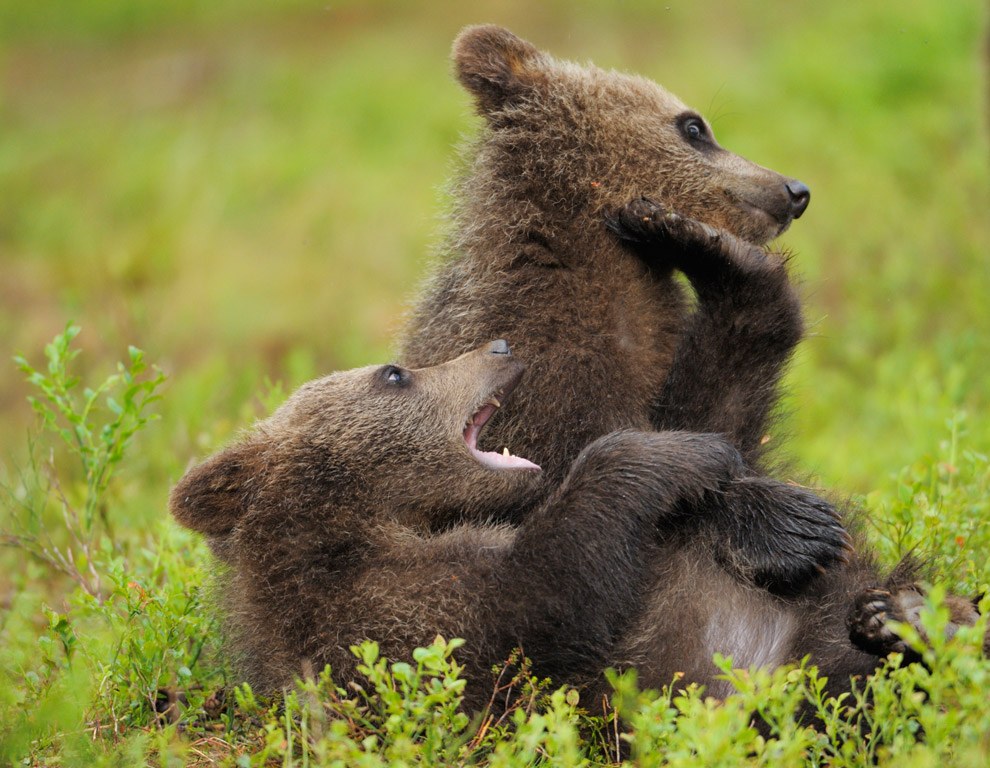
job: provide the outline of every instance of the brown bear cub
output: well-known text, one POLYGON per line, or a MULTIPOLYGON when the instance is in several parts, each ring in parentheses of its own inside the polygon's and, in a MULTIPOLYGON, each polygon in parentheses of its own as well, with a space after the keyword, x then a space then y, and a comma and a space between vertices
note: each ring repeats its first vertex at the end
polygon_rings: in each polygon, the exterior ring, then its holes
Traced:
POLYGON ((411 371, 388 365, 337 373, 302 386, 284 405, 235 444, 188 472, 171 494, 170 509, 180 523, 206 535, 214 553, 227 566, 222 585, 231 648, 246 679, 261 690, 277 690, 308 670, 331 664, 339 683, 354 678, 356 660, 347 649, 364 639, 378 640, 385 656, 400 660, 439 634, 468 640, 459 658, 468 676, 467 706, 480 709, 487 702, 491 667, 522 646, 539 673, 563 682, 594 678, 608 661, 607 652, 642 600, 644 578, 657 551, 656 533, 686 513, 704 514, 705 502, 744 470, 740 454, 718 435, 618 432, 591 443, 577 458, 562 484, 517 527, 492 522, 531 502, 539 487, 540 468, 522 457, 480 451, 476 444, 486 425, 518 383, 524 369, 501 340, 438 366, 411 371))
POLYGON ((498 26, 465 28, 453 45, 456 76, 473 97, 485 126, 454 189, 453 223, 443 263, 429 283, 406 330, 401 357, 410 366, 436 365, 495 337, 508 339, 529 365, 528 386, 486 432, 487 445, 517 450, 543 466, 549 487, 560 481, 579 451, 596 438, 617 429, 684 429, 725 434, 751 463, 757 458, 782 367, 803 333, 799 301, 787 277, 782 256, 751 247, 776 237, 807 208, 810 194, 806 185, 754 164, 718 146, 705 119, 649 79, 556 60, 498 26), (641 195, 683 218, 701 221, 722 233, 729 247, 705 252, 672 233, 664 247, 634 248, 603 225, 622 211, 636 216, 641 195), (698 294, 698 310, 692 313, 674 270, 683 271, 698 294))
MULTIPOLYGON (((472 96, 485 124, 454 191, 455 210, 446 256, 413 313, 403 345, 402 359, 411 366, 435 365, 497 335, 509 339, 530 367, 526 386, 492 422, 481 442, 522 452, 545 468, 540 498, 556 489, 583 446, 616 429, 721 433, 738 449, 749 467, 758 467, 783 368, 803 333, 800 303, 785 270, 785 257, 761 248, 804 212, 811 196, 806 185, 744 160, 719 146, 705 120, 660 86, 643 78, 555 60, 501 27, 483 26, 464 29, 453 45, 456 75, 472 96), (697 298, 692 312, 674 271, 685 274, 697 298)), ((852 556, 831 506, 809 492, 747 473, 724 486, 706 513, 661 531, 661 555, 652 560, 642 609, 611 651, 610 663, 637 666, 646 685, 663 686, 679 671, 721 693, 710 658, 716 652, 733 654, 738 665, 785 663, 809 653, 838 691, 848 686, 849 675, 868 673, 886 650, 900 648, 885 619, 904 618, 919 595, 909 562, 882 578, 866 554, 852 556), (772 522, 783 519, 793 533, 783 540, 772 522)), ((964 624, 975 620, 971 603, 954 597, 953 616, 964 624)))
MULTIPOLYGON (((719 148, 703 118, 648 79, 556 61, 498 26, 465 29, 454 43, 455 70, 487 122, 465 174, 457 184, 448 259, 433 277, 409 324, 400 357, 411 367, 438 364, 495 337, 508 338, 530 367, 527 385, 510 408, 494 418, 484 440, 489 448, 507 447, 533 459, 544 468, 544 494, 558 485, 579 451, 591 441, 616 429, 696 431, 724 434, 752 467, 758 464, 767 417, 774 404, 781 371, 802 334, 801 306, 785 272, 783 258, 749 244, 774 238, 807 208, 807 187, 719 148), (662 209, 661 204, 680 212, 665 241, 654 234, 641 244, 631 224, 662 209), (694 242, 696 225, 692 216, 720 229, 718 248, 694 242), (699 297, 691 314, 674 270, 685 272, 699 297)), ((752 524, 737 527, 744 535, 761 536, 764 519, 785 519, 804 532, 803 544, 785 552, 772 535, 762 542, 767 555, 755 570, 736 573, 743 581, 787 593, 848 556, 848 541, 831 506, 806 491, 777 484, 773 493, 728 486, 723 503, 752 524)), ((712 537, 723 565, 735 571, 739 564, 722 555, 746 544, 726 538, 712 537)))
MULTIPOLYGON (((523 370, 502 340, 446 363, 414 371, 387 365, 334 374, 301 387, 280 409, 232 446, 188 472, 173 491, 169 508, 180 523, 206 535, 214 554, 222 561, 221 588, 229 648, 242 676, 258 690, 273 692, 330 663, 339 684, 354 678, 356 662, 348 647, 367 639, 377 640, 385 656, 398 661, 439 634, 468 640, 458 658, 467 670, 466 707, 481 709, 490 699, 490 670, 520 646, 533 661, 535 673, 565 684, 600 681, 603 667, 626 660, 615 652, 650 651, 641 661, 646 676, 660 660, 677 659, 710 602, 748 610, 724 615, 713 631, 730 633, 730 622, 772 621, 796 633, 817 628, 816 606, 771 609, 766 591, 745 589, 696 555, 702 544, 687 522, 710 514, 719 529, 737 524, 714 500, 745 471, 740 453, 719 436, 693 433, 620 431, 594 441, 576 459, 562 484, 516 527, 494 522, 539 495, 539 467, 524 458, 477 449, 484 427, 519 383, 523 370), (674 589, 683 590, 676 621, 641 609, 674 589)), ((749 662, 781 663, 793 644, 760 648, 768 628, 755 624, 729 647, 750 654, 749 662)), ((897 641, 877 618, 885 594, 866 592, 860 606, 878 654, 897 641)), ((699 664, 726 640, 709 629, 688 657, 699 664)))

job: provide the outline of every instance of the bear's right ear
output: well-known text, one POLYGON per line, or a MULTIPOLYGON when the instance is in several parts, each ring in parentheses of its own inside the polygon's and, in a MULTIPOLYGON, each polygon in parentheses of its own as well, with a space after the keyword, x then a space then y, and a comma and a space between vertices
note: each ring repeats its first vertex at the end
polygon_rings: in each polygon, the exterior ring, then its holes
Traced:
POLYGON ((170 511, 180 524, 195 531, 214 536, 229 533, 248 508, 251 497, 262 480, 263 458, 263 446, 255 441, 248 441, 228 448, 188 471, 172 491, 169 502, 170 511))
POLYGON ((544 78, 540 66, 544 56, 538 49, 501 27, 494 25, 466 26, 454 41, 452 55, 460 82, 475 97, 479 113, 486 117, 499 109, 508 101, 524 92, 544 78))

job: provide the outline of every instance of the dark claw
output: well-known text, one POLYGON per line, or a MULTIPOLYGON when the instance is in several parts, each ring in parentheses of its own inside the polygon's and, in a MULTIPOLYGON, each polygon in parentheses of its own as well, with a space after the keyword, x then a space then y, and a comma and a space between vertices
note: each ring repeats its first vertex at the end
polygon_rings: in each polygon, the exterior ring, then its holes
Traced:
POLYGON ((869 588, 862 591, 856 598, 847 620, 850 639, 859 649, 876 656, 883 657, 893 652, 903 653, 908 660, 915 660, 914 655, 901 638, 894 633, 889 626, 888 621, 904 621, 896 599, 890 591, 882 588, 869 588))
POLYGON ((671 241, 686 247, 717 248, 722 238, 721 231, 704 223, 685 217, 645 197, 640 197, 626 204, 605 219, 606 226, 621 239, 628 242, 641 243, 671 241))
POLYGON ((613 214, 606 216, 605 223, 608 229, 617 235, 620 239, 631 242, 646 242, 654 239, 658 236, 657 225, 664 216, 664 209, 643 196, 625 205, 613 214))

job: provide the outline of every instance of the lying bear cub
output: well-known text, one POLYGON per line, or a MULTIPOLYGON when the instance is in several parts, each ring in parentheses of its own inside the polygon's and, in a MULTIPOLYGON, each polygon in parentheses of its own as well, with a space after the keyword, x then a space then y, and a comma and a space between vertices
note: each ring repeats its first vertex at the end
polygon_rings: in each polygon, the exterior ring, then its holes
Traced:
MULTIPOLYGON (((239 441, 188 472, 171 494, 170 507, 178 522, 206 535, 214 554, 227 566, 220 578, 229 647, 243 677, 260 690, 274 691, 329 663, 339 683, 354 677, 356 661, 348 647, 367 638, 379 641, 384 655, 399 661, 439 634, 468 640, 458 657, 467 669, 466 706, 476 710, 489 702, 491 668, 521 646, 539 675, 575 684, 599 679, 602 668, 613 663, 617 638, 641 640, 645 617, 661 637, 682 626, 682 618, 644 616, 642 608, 659 589, 657 563, 670 563, 661 577, 676 585, 695 580, 699 568, 718 572, 710 553, 693 563, 698 525, 708 519, 718 529, 737 519, 713 499, 745 471, 739 452, 718 436, 681 432, 616 432, 596 440, 577 456, 562 484, 516 528, 493 522, 540 491, 540 468, 524 458, 476 448, 480 432, 522 378, 523 368, 502 340, 440 365, 411 371, 388 365, 337 373, 304 385, 280 408, 239 441)), ((715 607, 753 591, 744 618, 751 620, 772 601, 796 632, 815 623, 783 601, 733 578, 711 580, 730 592, 715 607)), ((889 651, 881 610, 897 618, 895 595, 867 591, 856 606, 877 655, 889 651)), ((760 637, 754 629, 749 638, 766 664, 793 659, 793 645, 760 637)), ((709 609, 711 585, 703 591, 685 590, 682 614, 699 616, 709 609)), ((766 521, 786 543, 790 529, 783 519, 766 521)), ((694 651, 698 665, 709 662, 711 650, 702 644, 694 651)), ((742 549, 733 555, 743 559, 755 555, 742 549)))

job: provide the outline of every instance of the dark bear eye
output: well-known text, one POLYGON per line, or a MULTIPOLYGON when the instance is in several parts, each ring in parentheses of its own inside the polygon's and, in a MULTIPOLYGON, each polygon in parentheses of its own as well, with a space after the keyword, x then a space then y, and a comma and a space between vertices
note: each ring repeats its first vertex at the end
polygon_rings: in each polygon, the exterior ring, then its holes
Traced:
POLYGON ((696 115, 683 116, 680 122, 680 129, 685 138, 689 141, 693 142, 706 141, 709 137, 709 133, 706 125, 702 119, 696 115))
POLYGON ((391 365, 386 365, 381 371, 380 375, 383 381, 388 384, 394 386, 402 386, 407 382, 408 376, 407 372, 397 366, 391 365))

